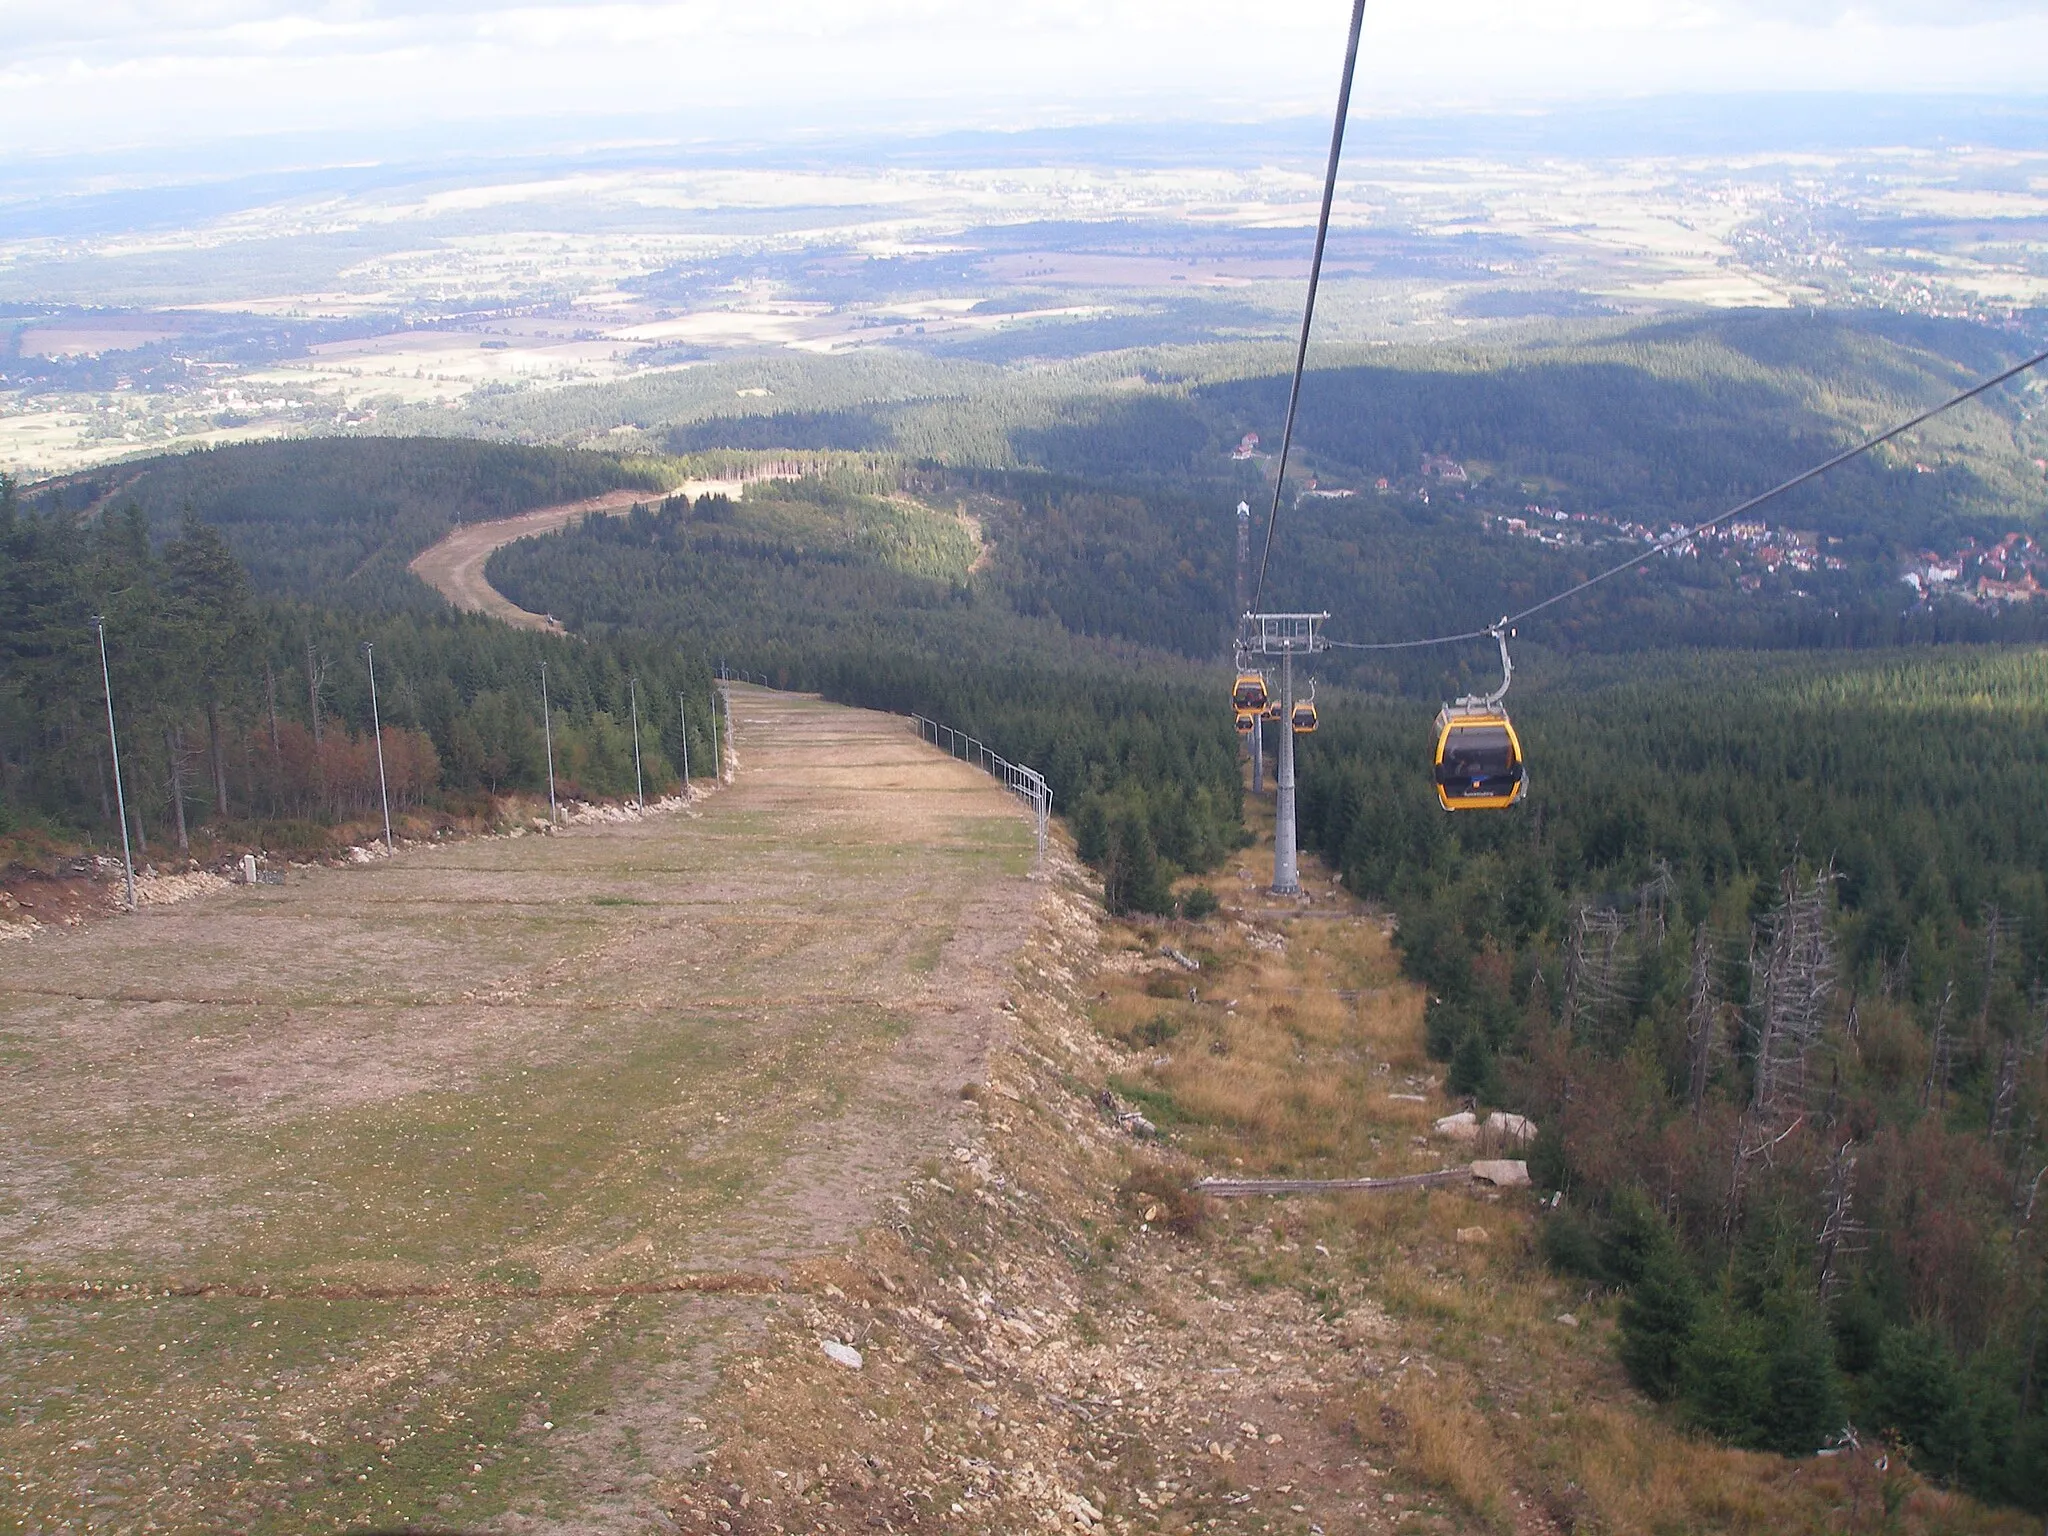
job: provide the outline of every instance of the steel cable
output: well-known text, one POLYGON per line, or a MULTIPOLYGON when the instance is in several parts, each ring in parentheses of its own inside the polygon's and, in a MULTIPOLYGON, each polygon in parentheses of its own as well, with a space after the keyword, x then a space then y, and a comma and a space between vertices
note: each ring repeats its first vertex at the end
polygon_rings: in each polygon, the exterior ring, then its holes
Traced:
POLYGON ((2026 372, 2048 361, 2048 350, 2036 354, 1922 412, 1710 518, 1663 537, 1636 555, 1503 619, 1502 624, 1415 640, 1387 642, 1326 641, 1333 648, 1372 651, 1410 649, 1465 642, 1490 637, 1498 626, 1513 627, 1528 618, 1690 541, 1701 533, 1752 510, 2026 372))
POLYGON ((1305 366, 1305 362, 1333 202, 1361 34, 1365 0, 1354 0, 1305 302, 1275 478, 1274 491, 1251 611, 1259 611, 1272 550, 1305 366))

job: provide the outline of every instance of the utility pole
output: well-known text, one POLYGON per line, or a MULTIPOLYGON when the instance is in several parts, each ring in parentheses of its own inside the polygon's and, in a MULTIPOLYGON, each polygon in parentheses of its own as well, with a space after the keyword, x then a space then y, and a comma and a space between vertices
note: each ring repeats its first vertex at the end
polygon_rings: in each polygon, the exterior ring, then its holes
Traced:
POLYGON ((714 783, 722 783, 722 756, 719 731, 719 714, 717 694, 715 689, 710 712, 711 733, 714 758, 714 783))
POLYGON ((557 808, 555 770, 552 749, 551 718, 547 687, 547 664, 542 660, 540 667, 540 675, 543 707, 544 737, 546 751, 551 825, 559 825, 559 817, 557 808))
POLYGON ((127 910, 132 914, 136 911, 135 883, 125 806, 125 797, 119 758, 104 631, 105 621, 102 615, 94 614, 91 620, 97 636, 102 667, 107 709, 107 715, 118 815, 122 838, 127 910))
POLYGON ((684 800, 688 801, 690 790, 690 776, 687 731, 687 711, 684 693, 678 692, 679 715, 681 726, 681 756, 684 800))
POLYGON ((1240 622, 1250 605, 1249 581, 1249 547, 1251 512, 1248 502, 1241 500, 1236 509, 1237 540, 1236 544, 1237 566, 1236 597, 1236 609, 1240 622))
POLYGON ((637 718, 637 679, 629 677, 629 706, 631 714, 636 775, 636 808, 644 810, 644 780, 642 772, 641 746, 637 718))
POLYGON ((1300 895, 1296 823, 1292 661, 1296 654, 1313 654, 1327 647, 1318 630, 1329 614, 1259 614, 1247 616, 1248 649, 1259 655, 1279 655, 1282 665, 1282 708, 1277 758, 1274 880, 1270 891, 1277 895, 1300 895))
POLYGON ((376 739, 376 745, 385 840, 388 852, 395 852, 389 809, 388 791, 374 668, 373 645, 366 640, 361 646, 368 667, 373 717, 373 733, 376 739))

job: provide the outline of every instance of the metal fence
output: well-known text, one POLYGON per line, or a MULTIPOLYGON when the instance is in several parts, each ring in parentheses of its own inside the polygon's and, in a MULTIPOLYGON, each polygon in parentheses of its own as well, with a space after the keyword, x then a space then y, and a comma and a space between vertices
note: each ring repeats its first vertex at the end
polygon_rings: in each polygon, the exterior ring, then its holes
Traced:
POLYGON ((989 749, 977 739, 923 716, 912 714, 922 740, 947 747, 954 757, 973 763, 997 778, 1030 807, 1033 813, 1038 862, 1042 867, 1046 850, 1052 799, 1046 780, 1034 769, 1010 762, 989 749))

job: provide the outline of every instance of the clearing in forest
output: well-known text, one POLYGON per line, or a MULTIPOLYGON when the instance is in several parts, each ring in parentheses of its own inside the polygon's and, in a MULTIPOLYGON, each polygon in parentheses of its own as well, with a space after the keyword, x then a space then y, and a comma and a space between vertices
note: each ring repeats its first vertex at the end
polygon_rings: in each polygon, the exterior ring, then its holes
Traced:
POLYGON ((11 1529, 230 1529, 249 1532, 426 1525, 500 1531, 616 1529, 658 1519, 658 1486, 691 1463, 704 1439, 692 1409, 733 1340, 753 1337, 803 1263, 864 1229, 918 1161, 946 1145, 1035 903, 1029 822, 994 781, 925 747, 894 718, 737 688, 738 783, 687 811, 631 824, 430 847, 41 938, 0 952, 0 1221, 10 1273, 0 1324, 0 1497, 11 1529))

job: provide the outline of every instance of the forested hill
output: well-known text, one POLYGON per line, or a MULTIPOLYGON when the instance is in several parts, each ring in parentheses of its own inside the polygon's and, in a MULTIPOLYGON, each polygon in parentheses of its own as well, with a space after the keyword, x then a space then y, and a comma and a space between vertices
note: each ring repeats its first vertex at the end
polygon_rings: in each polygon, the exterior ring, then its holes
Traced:
MULTIPOLYGON (((1475 505, 1494 493, 1515 511, 1534 498, 1566 509, 1680 517, 1714 509, 2023 355, 2026 337, 1981 325, 1869 313, 1732 311, 1679 319, 1574 321, 1405 346, 1316 343, 1303 392, 1296 473, 1358 490, 1384 475, 1412 494, 1423 454, 1449 454, 1473 475, 1463 494, 1475 505)), ((860 450, 958 469, 1046 471, 1103 487, 1162 483, 1255 491, 1266 460, 1233 464, 1228 455, 1247 431, 1272 451, 1282 430, 1290 352, 1278 346, 1220 343, 1143 349, 1006 369, 877 352, 830 358, 778 355, 477 403, 470 413, 474 431, 529 441, 582 441, 615 423, 631 423, 648 450, 860 450)), ((1899 541, 2038 522, 2048 511, 2038 458, 2048 457, 2048 415, 2017 389, 1954 414, 1850 478, 1834 480, 1779 509, 1785 525, 1899 541)))
POLYGON ((163 538, 188 508, 221 532, 261 593, 361 608, 436 608, 442 601, 406 570, 409 560, 457 523, 494 519, 627 487, 658 491, 670 482, 666 472, 652 463, 592 452, 528 447, 463 439, 327 438, 237 445, 114 465, 37 485, 24 498, 25 510, 41 515, 135 505, 163 538))

